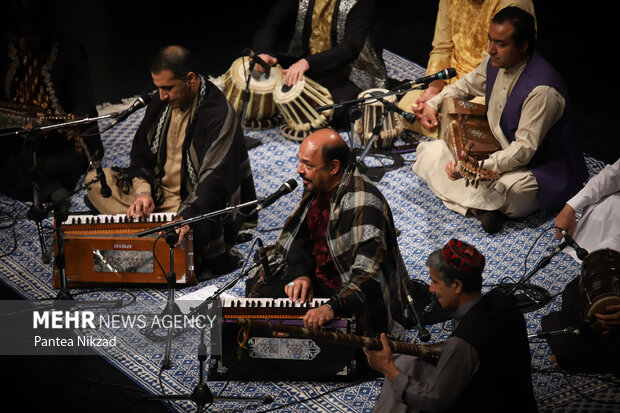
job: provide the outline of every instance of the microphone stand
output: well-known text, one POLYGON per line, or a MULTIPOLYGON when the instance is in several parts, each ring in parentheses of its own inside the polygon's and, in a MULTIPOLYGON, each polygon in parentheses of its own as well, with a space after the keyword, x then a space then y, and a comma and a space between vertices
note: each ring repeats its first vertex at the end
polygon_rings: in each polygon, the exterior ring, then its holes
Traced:
POLYGON ((563 242, 550 254, 540 260, 534 268, 527 274, 515 283, 513 284, 512 288, 508 289, 508 286, 503 286, 495 287, 505 291, 509 295, 513 295, 517 302, 517 305, 521 308, 523 312, 533 311, 543 306, 550 298, 549 293, 544 288, 530 284, 526 284, 529 279, 540 270, 548 265, 553 257, 558 253, 567 245, 563 242), (530 288, 536 289, 542 294, 542 298, 538 303, 523 294, 516 294, 517 290, 526 286, 526 285, 530 288))
POLYGON ((73 300, 73 297, 69 291, 66 276, 66 261, 64 251, 64 238, 61 225, 68 217, 68 212, 65 205, 66 201, 76 194, 87 188, 94 183, 99 181, 95 176, 91 181, 83 185, 72 192, 66 194, 60 202, 53 203, 52 207, 54 211, 55 227, 58 253, 55 258, 55 263, 59 271, 60 283, 60 289, 56 297, 56 300, 73 300))
MULTIPOLYGON (((33 220, 36 225, 42 253, 42 262, 47 265, 51 260, 51 254, 47 249, 43 234, 42 222, 47 216, 47 212, 41 203, 40 194, 40 188, 38 176, 38 153, 37 143, 40 135, 49 132, 61 129, 75 127, 100 120, 119 116, 121 112, 117 112, 91 118, 89 117, 52 125, 39 126, 28 129, 21 129, 0 134, 0 137, 7 136, 17 136, 25 134, 26 145, 32 145, 33 166, 31 170, 33 178, 33 204, 27 215, 29 219, 33 220)), ((98 175, 98 180, 103 183, 104 177, 98 175)))
MULTIPOLYGON (((205 330, 206 326, 202 326, 200 334, 200 342, 198 346, 198 353, 197 358, 199 362, 199 381, 190 395, 160 395, 146 397, 151 400, 190 400, 194 402, 198 408, 197 412, 201 412, 204 407, 207 403, 211 403, 215 400, 232 400, 255 401, 262 400, 262 404, 267 404, 273 401, 272 396, 258 397, 214 396, 205 382, 205 363, 207 359, 207 348, 204 339, 205 330)), ((210 297, 206 299, 197 307, 192 309, 188 315, 192 316, 205 310, 212 300, 218 299, 223 292, 231 288, 242 278, 246 276, 248 272, 260 264, 256 264, 243 271, 240 271, 236 277, 220 288, 210 297)), ((175 310, 180 312, 178 306, 174 304, 175 310)), ((167 343, 166 351, 169 351, 169 344, 167 343)), ((174 256, 171 255, 171 261, 174 256)), ((170 339, 170 333, 167 338, 170 339)))
MULTIPOLYGON (((176 275, 174 271, 174 249, 179 239, 179 237, 175 229, 169 229, 165 231, 164 237, 169 249, 169 271, 166 278, 168 290, 168 296, 166 305, 161 315, 162 316, 169 316, 173 319, 178 315, 182 315, 181 311, 174 299, 176 284, 176 275)), ((171 367, 170 354, 173 327, 172 326, 167 329, 167 333, 164 357, 162 361, 162 369, 168 369, 171 367)))
MULTIPOLYGON (((49 131, 53 131, 59 129, 67 128, 79 126, 84 124, 106 119, 118 117, 122 112, 114 112, 112 113, 95 117, 89 117, 52 125, 48 125, 36 127, 29 129, 21 129, 16 131, 12 131, 0 134, 0 137, 7 136, 15 136, 25 134, 29 134, 34 131, 36 131, 44 133, 49 131)), ((105 130, 101 132, 102 134, 105 130)))
POLYGON ((231 400, 254 401, 258 401, 262 400, 262 405, 273 402, 272 396, 258 397, 219 396, 214 396, 205 382, 204 366, 207 359, 207 349, 204 340, 204 332, 205 326, 201 330, 201 335, 197 358, 199 362, 199 381, 190 395, 160 395, 148 396, 147 399, 152 400, 192 400, 197 406, 197 411, 202 412, 206 404, 211 403, 215 400, 231 400))
POLYGON ((246 79, 246 83, 245 88, 242 93, 242 107, 240 115, 241 127, 245 129, 245 123, 247 107, 250 96, 250 83, 252 75, 252 72, 256 63, 255 63, 254 59, 250 58, 249 62, 249 66, 246 79))
MULTIPOLYGON (((168 315, 173 316, 183 314, 174 300, 176 285, 176 275, 174 272, 174 248, 178 241, 178 236, 176 229, 205 219, 230 212, 237 209, 253 205, 261 201, 257 199, 246 203, 207 213, 191 218, 174 221, 157 227, 141 231, 136 234, 139 238, 155 233, 164 232, 166 242, 169 247, 169 271, 167 275, 168 296, 166 305, 163 311, 162 315, 168 315)), ((167 334, 164 358, 162 362, 162 368, 167 369, 171 368, 170 353, 172 337, 172 327, 169 327, 167 334)))
POLYGON ((137 232, 137 237, 142 237, 171 229, 177 229, 183 226, 216 216, 231 212, 235 210, 255 205, 263 200, 261 199, 258 199, 241 204, 224 208, 220 210, 215 211, 199 215, 195 217, 178 220, 156 227, 137 232))
MULTIPOLYGON (((384 97, 395 93, 388 93, 377 96, 375 95, 357 99, 365 104, 368 104, 367 100, 373 99, 382 103, 383 105, 383 110, 378 123, 373 128, 371 137, 362 151, 362 153, 359 159, 355 159, 355 163, 362 173, 366 174, 370 178, 376 181, 380 180, 385 172, 386 171, 379 171, 375 168, 368 167, 364 162, 364 159, 371 149, 376 139, 380 134, 385 120, 392 108, 388 104, 384 97)), ((396 158, 394 161, 394 165, 401 165, 403 161, 402 155, 398 154, 392 154, 392 156, 396 158)), ((365 131, 362 130, 363 135, 365 131)))
POLYGON ((32 149, 32 157, 33 161, 31 170, 32 178, 32 183, 33 203, 27 214, 27 217, 35 222, 37 230, 41 250, 43 264, 49 264, 51 260, 51 254, 48 252, 43 233, 42 221, 46 218, 48 213, 42 205, 40 197, 40 190, 38 173, 37 138, 35 135, 39 132, 40 128, 34 128, 30 129, 17 131, 16 133, 26 133, 26 143, 30 143, 35 146, 32 149))

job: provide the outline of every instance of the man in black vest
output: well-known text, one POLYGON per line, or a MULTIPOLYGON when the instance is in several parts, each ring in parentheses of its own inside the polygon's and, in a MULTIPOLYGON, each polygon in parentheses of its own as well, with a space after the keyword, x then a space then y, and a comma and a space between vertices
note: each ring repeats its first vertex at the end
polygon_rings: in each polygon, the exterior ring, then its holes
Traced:
POLYGON ((437 367, 415 357, 401 355, 393 358, 385 333, 381 335, 383 349, 378 351, 365 350, 369 365, 386 376, 376 408, 376 412, 425 411, 496 412, 500 411, 537 412, 531 380, 531 357, 524 318, 513 300, 498 290, 494 290, 486 294, 481 294, 482 276, 485 259, 473 246, 452 238, 444 247, 431 253, 426 263, 429 268, 431 281, 430 289, 436 296, 442 308, 453 311, 452 315, 453 335, 445 341, 437 367))

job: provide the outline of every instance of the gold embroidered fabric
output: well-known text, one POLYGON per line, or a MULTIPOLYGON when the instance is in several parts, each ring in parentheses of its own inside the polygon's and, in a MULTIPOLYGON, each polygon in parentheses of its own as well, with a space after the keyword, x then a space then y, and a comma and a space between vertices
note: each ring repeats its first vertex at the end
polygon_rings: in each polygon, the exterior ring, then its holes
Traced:
POLYGON ((312 14, 312 29, 309 40, 309 48, 310 54, 315 54, 331 48, 331 30, 332 18, 334 11, 336 0, 316 0, 315 3, 312 14))
POLYGON ((438 13, 433 44, 434 49, 431 53, 427 67, 427 74, 436 73, 451 66, 456 69, 458 78, 474 69, 482 60, 487 53, 488 35, 490 23, 494 14, 503 8, 509 6, 517 6, 535 16, 534 7, 531 0, 441 0, 438 13))

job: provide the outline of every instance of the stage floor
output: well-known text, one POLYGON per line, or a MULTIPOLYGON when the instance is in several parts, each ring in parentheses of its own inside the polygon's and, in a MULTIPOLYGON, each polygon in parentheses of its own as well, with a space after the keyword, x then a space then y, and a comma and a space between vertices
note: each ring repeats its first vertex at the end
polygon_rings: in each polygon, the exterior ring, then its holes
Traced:
MULTIPOLYGON (((554 237, 552 216, 541 213, 508 222, 499 234, 489 235, 483 232, 476 218, 466 218, 450 211, 432 194, 427 185, 410 170, 416 156, 414 152, 403 155, 404 163, 400 168, 386 172, 377 185, 390 203, 396 226, 400 231, 399 246, 411 278, 428 282, 425 260, 429 253, 455 237, 475 245, 486 257, 487 263, 483 276, 486 290, 502 283, 517 281, 558 245, 554 237)), ((372 412, 383 380, 372 380, 358 383, 262 381, 207 381, 213 394, 250 397, 273 396, 274 402, 266 406, 252 405, 255 411, 317 412, 372 412)), ((162 342, 149 342, 136 331, 126 337, 127 347, 98 351, 102 357, 150 395, 190 394, 198 382, 198 365, 194 348, 173 348, 172 367, 166 370, 161 369, 164 348, 162 342), (131 348, 132 339, 138 344, 131 348)), ((541 412, 563 411, 618 411, 614 405, 588 401, 584 396, 620 403, 616 382, 597 376, 567 376, 552 366, 548 344, 542 340, 532 340, 530 344, 535 394, 541 412)), ((43 264, 36 227, 31 220, 18 218, 13 225, 0 231, 1 249, 0 276, 3 283, 24 299, 37 300, 55 297, 57 291, 52 286, 52 264, 43 264)), ((296 176, 298 144, 283 137, 277 128, 260 131, 246 131, 246 135, 259 141, 249 152, 258 197, 263 197, 274 192, 284 182, 296 176)), ((567 254, 561 253, 555 256, 548 265, 533 276, 529 282, 555 298, 548 305, 525 313, 529 334, 540 332, 540 318, 560 308, 560 293, 568 282, 579 274, 580 265, 567 254)), ((299 202, 302 188, 297 189, 261 212, 258 226, 251 234, 250 241, 236 245, 246 260, 251 258, 253 241, 259 238, 267 245, 275 240, 285 219, 299 202)), ((143 115, 142 110, 103 135, 105 150, 104 166, 126 166, 132 137, 143 115)), ((72 290, 78 300, 100 300, 121 299, 128 302, 153 301, 164 304, 168 295, 165 288, 88 289, 72 290)), ((421 67, 386 50, 385 55, 389 76, 397 80, 412 79, 425 74, 421 67)), ((209 287, 218 288, 226 284, 238 274, 238 270, 230 274, 202 282, 195 286, 179 288, 176 292, 177 299, 209 287)), ((30 205, 0 195, 2 210, 11 217, 24 217, 30 205)), ((240 411, 250 407, 245 402, 228 400, 216 402, 212 407, 217 411, 240 411)), ((429 326, 433 342, 443 340, 450 334, 449 323, 429 326)), ((174 401, 169 404, 176 411, 193 411, 195 406, 192 401, 174 401)), ((585 154, 590 174, 598 172, 605 164, 585 154)), ((81 193, 71 199, 70 211, 85 211, 81 193)), ((52 220, 45 220, 47 248, 54 248, 51 233, 52 220)), ((244 297, 244 280, 228 291, 231 296, 244 297)), ((415 340, 418 332, 411 330, 406 337, 415 340)))

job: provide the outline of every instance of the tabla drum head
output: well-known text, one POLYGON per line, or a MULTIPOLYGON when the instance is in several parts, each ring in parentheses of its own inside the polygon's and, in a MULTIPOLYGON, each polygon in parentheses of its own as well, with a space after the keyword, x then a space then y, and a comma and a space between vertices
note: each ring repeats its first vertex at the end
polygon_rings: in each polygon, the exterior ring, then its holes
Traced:
POLYGON ((276 86, 273 92, 275 103, 287 103, 301 96, 305 88, 306 79, 302 78, 295 83, 291 86, 286 86, 283 80, 276 86))
MULTIPOLYGON (((283 80, 283 76, 281 68, 279 66, 275 66, 270 69, 269 76, 256 70, 252 71, 250 78, 250 90, 251 90, 257 93, 273 93, 276 86, 283 80)), ((250 62, 248 57, 235 59, 231 67, 231 79, 238 88, 245 90, 250 62)))

